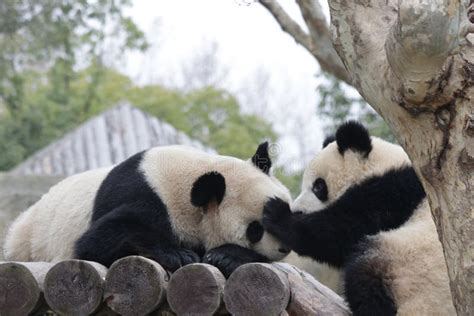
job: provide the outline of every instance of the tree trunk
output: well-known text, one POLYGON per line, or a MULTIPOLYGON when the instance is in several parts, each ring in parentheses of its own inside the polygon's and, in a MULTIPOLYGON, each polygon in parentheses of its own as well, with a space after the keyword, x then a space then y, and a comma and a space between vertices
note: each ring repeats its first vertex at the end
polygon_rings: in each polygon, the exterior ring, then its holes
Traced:
MULTIPOLYGON (((474 69, 473 26, 467 17, 474 19, 474 5, 465 0, 330 0, 333 43, 347 71, 349 80, 365 99, 388 123, 398 140, 407 152, 426 190, 440 239, 443 245, 454 303, 459 315, 474 315, 474 102, 474 69)), ((309 21, 320 21, 320 16, 310 12, 319 8, 318 0, 298 0, 313 43, 317 42, 310 27, 325 27, 309 21)))

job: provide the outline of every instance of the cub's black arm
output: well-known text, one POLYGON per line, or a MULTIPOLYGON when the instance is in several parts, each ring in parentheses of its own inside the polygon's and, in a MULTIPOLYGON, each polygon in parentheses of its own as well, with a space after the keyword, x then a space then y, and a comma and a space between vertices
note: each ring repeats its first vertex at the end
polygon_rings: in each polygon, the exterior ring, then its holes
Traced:
POLYGON ((234 244, 227 244, 211 249, 204 255, 203 260, 204 263, 208 263, 215 266, 223 273, 227 279, 233 271, 240 266, 247 263, 254 262, 269 262, 268 258, 250 249, 234 244))
POLYGON ((425 197, 424 191, 415 173, 410 167, 390 171, 383 175, 370 178, 360 184, 350 188, 336 201, 323 209, 309 214, 291 213, 288 203, 275 199, 267 203, 264 211, 263 224, 265 229, 299 254, 338 267, 344 266, 345 261, 356 245, 364 236, 376 234, 380 231, 392 229, 400 226, 411 216, 418 205, 425 197))

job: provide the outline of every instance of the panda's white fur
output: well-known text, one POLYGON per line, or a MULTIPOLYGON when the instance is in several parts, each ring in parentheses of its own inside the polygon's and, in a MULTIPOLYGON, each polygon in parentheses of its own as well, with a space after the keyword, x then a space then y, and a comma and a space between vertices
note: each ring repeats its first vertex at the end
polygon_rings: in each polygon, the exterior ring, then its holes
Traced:
MULTIPOLYGON (((258 242, 251 243, 246 236, 246 229, 252 221, 260 222, 264 206, 267 200, 273 197, 278 197, 289 203, 290 197, 288 190, 272 176, 263 172, 252 163, 231 157, 208 154, 194 149, 182 146, 168 146, 150 149, 141 154, 138 171, 146 179, 146 183, 165 205, 171 226, 181 245, 186 248, 203 247, 206 251, 227 244, 233 244, 250 249, 272 260, 279 260, 288 253, 274 237, 264 232, 258 242), (198 178, 210 172, 222 175, 225 180, 225 193, 221 202, 212 199, 204 208, 193 205, 191 201, 191 192, 198 178)), ((10 228, 6 238, 4 252, 6 260, 27 261, 56 261, 75 257, 75 244, 92 225, 91 219, 98 192, 116 167, 90 171, 67 178, 52 188, 42 199, 20 215, 10 228)), ((122 194, 116 190, 114 194, 122 194)))
MULTIPOLYGON (((280 211, 275 206, 265 211, 263 225, 294 250, 315 260, 313 264, 328 263, 340 270, 341 283, 344 283, 344 293, 354 315, 455 315, 450 292, 448 275, 442 249, 423 189, 412 168, 408 157, 401 147, 368 135, 364 127, 355 122, 348 122, 339 129, 334 142, 330 141, 305 169, 301 195, 291 204, 291 213, 282 203, 280 211), (341 239, 342 234, 347 237, 355 237, 352 241, 341 239), (324 178, 325 186, 314 184, 324 178), (363 221, 359 216, 367 216, 363 221), (346 248, 345 243, 353 244, 346 248)), ((318 266, 317 273, 328 273, 323 266, 318 266)), ((338 290, 336 283, 330 284, 338 290)), ((300 263, 297 258, 294 263, 300 263)))
POLYGON ((89 171, 69 177, 54 186, 36 203, 21 214, 11 225, 6 236, 4 247, 4 255, 7 260, 22 261, 58 261, 73 258, 74 243, 85 231, 89 227, 95 196, 101 184, 112 168, 104 168, 89 171))
POLYGON ((387 263, 386 270, 386 276, 392 278, 391 290, 397 309, 398 315, 456 315, 452 300, 444 255, 430 211, 426 198, 419 206, 407 223, 399 228, 380 233, 372 237, 375 247, 361 257, 365 261, 364 264, 376 266, 383 258, 387 263))

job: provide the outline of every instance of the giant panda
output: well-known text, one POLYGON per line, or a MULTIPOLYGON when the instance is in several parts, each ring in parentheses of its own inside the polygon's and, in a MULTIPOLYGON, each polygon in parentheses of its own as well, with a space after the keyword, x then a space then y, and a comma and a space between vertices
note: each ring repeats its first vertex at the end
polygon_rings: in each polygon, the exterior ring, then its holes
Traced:
POLYGON ((271 161, 268 152, 268 143, 262 143, 251 160, 245 161, 227 156, 213 155, 183 146, 156 147, 137 154, 114 167, 90 171, 70 177, 56 185, 35 204, 23 213, 12 225, 6 237, 4 252, 6 260, 23 261, 56 261, 73 258, 95 261, 108 266, 121 257, 132 255, 141 255, 155 260, 168 270, 173 271, 184 265, 202 260, 218 267, 227 276, 238 266, 246 262, 279 260, 288 254, 289 250, 263 229, 261 222, 264 205, 272 198, 277 197, 288 203, 290 199, 289 191, 270 174, 271 161))
POLYGON ((300 255, 309 257, 318 262, 325 263, 339 269, 343 275, 344 295, 354 315, 455 315, 443 252, 431 214, 424 190, 406 154, 401 147, 369 135, 365 127, 354 121, 349 121, 338 128, 335 137, 325 141, 323 150, 310 162, 304 173, 301 193, 291 205, 291 209, 282 201, 275 199, 264 210, 263 227, 300 255))

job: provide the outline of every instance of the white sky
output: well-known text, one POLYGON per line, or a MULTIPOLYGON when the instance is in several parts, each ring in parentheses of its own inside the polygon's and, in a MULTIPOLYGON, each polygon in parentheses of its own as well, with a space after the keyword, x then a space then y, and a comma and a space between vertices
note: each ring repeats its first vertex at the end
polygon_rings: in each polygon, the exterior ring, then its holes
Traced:
MULTIPOLYGON (((258 69, 263 69, 270 75, 272 113, 267 115, 277 131, 284 137, 278 142, 283 151, 282 159, 288 164, 294 155, 298 155, 298 142, 305 144, 305 161, 319 148, 323 136, 315 113, 317 98, 317 82, 315 75, 319 69, 317 63, 305 49, 295 43, 291 37, 282 31, 271 15, 258 3, 244 5, 242 0, 134 0, 132 8, 127 12, 144 31, 152 46, 146 54, 135 53, 129 54, 121 67, 128 74, 138 83, 149 83, 166 82, 173 79, 183 63, 190 59, 202 46, 204 42, 215 41, 219 47, 219 61, 229 70, 228 79, 222 83, 223 87, 236 93, 250 76, 258 69), (295 133, 295 121, 298 125, 295 133)), ((279 0, 280 4, 299 22, 303 21, 296 5, 293 0, 279 0)))

